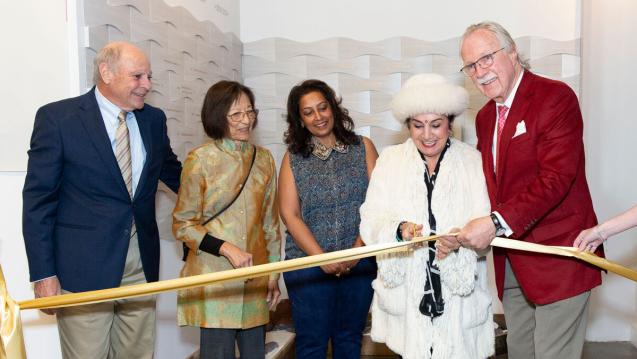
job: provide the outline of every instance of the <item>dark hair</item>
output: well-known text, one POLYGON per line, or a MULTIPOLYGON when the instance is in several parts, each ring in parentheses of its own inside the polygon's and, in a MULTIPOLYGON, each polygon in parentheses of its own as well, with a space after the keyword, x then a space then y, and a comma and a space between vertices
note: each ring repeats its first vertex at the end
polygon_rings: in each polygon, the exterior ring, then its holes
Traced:
POLYGON ((304 81, 300 84, 293 87, 290 92, 287 102, 287 113, 286 120, 288 124, 288 128, 284 135, 284 141, 288 149, 292 153, 299 153, 306 157, 311 153, 312 149, 311 139, 312 135, 308 129, 303 126, 303 122, 300 110, 300 101, 303 96, 312 92, 317 92, 321 93, 328 103, 333 114, 334 122, 333 132, 337 140, 347 145, 350 145, 359 143, 359 137, 353 132, 354 124, 346 109, 341 106, 342 100, 337 97, 333 89, 323 81, 312 79, 304 81))
MULTIPOLYGON (((451 127, 455 118, 456 118, 456 115, 449 115, 441 114, 448 119, 450 130, 451 128, 451 127)), ((405 124, 407 128, 410 128, 410 124, 412 119, 413 119, 413 116, 410 116, 404 120, 404 124, 405 124)))
MULTIPOLYGON (((254 108, 255 99, 252 91, 247 87, 235 81, 228 81, 224 80, 218 82, 211 86, 207 92, 202 106, 201 117, 205 133, 212 139, 220 139, 224 137, 228 134, 228 124, 227 115, 234 102, 238 100, 241 94, 245 94, 249 99, 251 106, 254 108)), ((253 129, 257 123, 257 118, 253 124, 253 129)))

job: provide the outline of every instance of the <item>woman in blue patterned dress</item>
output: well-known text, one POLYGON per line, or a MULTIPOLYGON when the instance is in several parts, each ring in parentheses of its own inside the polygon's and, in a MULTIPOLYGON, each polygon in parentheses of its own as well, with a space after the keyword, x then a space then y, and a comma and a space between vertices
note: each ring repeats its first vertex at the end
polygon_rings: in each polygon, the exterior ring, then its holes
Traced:
MULTIPOLYGON (((288 149, 282 161, 279 180, 279 192, 280 214, 287 228, 286 247, 286 258, 290 259, 356 247, 364 245, 359 234, 359 207, 364 201, 369 179, 378 154, 371 140, 353 133, 354 124, 346 109, 340 105, 340 100, 328 85, 318 80, 307 80, 292 89, 288 97, 287 110, 288 129, 284 136, 288 149)), ((361 340, 373 293, 371 282, 377 273, 374 259, 367 258, 285 273, 284 278, 292 306, 292 313, 296 331, 296 358, 326 358, 328 340, 332 345, 332 358, 360 358, 361 340)))

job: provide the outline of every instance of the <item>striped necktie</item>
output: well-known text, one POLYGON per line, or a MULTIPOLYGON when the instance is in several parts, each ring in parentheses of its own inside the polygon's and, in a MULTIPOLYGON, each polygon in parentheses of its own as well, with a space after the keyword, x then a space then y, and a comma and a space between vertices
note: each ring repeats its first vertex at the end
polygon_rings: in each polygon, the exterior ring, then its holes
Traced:
POLYGON ((126 122, 127 111, 121 111, 118 116, 119 123, 116 132, 116 146, 115 153, 118 165, 122 174, 126 187, 131 198, 133 197, 132 182, 132 165, 129 137, 129 133, 126 122))
POLYGON ((498 106, 497 110, 498 114, 497 123, 497 131, 496 154, 496 161, 495 170, 497 173, 497 165, 500 158, 500 153, 499 151, 501 140, 503 129, 506 121, 507 115, 509 108, 503 105, 502 106, 498 106))

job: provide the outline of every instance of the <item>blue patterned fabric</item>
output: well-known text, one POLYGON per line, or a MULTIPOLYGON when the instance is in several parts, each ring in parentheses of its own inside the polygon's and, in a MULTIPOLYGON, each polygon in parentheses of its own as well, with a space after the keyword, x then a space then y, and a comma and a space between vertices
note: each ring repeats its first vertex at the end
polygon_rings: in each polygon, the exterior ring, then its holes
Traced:
MULTIPOLYGON (((302 217, 323 250, 327 252, 351 248, 359 234, 359 227, 360 219, 359 208, 364 201, 368 185, 368 180, 363 139, 359 137, 359 144, 349 145, 346 153, 332 151, 326 160, 322 160, 312 154, 308 157, 304 157, 300 154, 290 154, 290 164, 293 172, 300 201, 302 217)), ((286 258, 290 259, 307 256, 296 244, 288 232, 286 238, 286 258)))

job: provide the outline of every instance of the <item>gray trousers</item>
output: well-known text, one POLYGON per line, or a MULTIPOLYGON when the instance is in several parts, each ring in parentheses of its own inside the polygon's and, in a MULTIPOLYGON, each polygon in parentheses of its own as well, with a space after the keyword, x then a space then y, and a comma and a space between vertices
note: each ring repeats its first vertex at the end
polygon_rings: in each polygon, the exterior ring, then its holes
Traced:
POLYGON ((244 329, 200 328, 201 339, 200 342, 200 359, 235 359, 235 339, 239 349, 241 359, 265 359, 265 325, 252 328, 244 329))
MULTIPOLYGON (((155 296, 142 297, 57 309, 57 320, 63 358, 68 359, 78 359, 93 358, 100 359, 113 358, 132 359, 153 358, 155 333, 155 296)), ((121 286, 142 283, 146 282, 142 267, 139 251, 137 235, 131 237, 121 286)))
POLYGON ((507 258, 506 263, 505 280, 503 296, 503 307, 508 331, 507 336, 508 359, 580 359, 585 338, 590 290, 579 295, 546 305, 536 305, 527 300, 519 285, 507 258))

